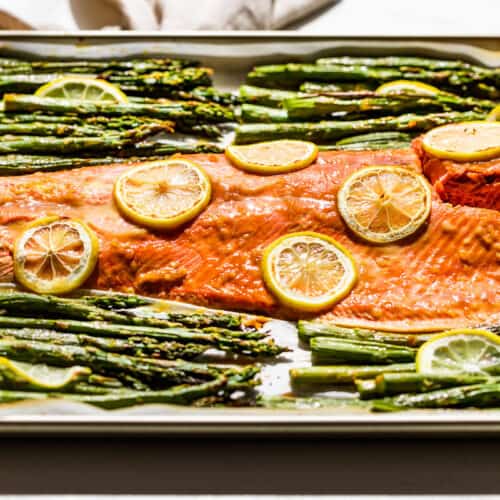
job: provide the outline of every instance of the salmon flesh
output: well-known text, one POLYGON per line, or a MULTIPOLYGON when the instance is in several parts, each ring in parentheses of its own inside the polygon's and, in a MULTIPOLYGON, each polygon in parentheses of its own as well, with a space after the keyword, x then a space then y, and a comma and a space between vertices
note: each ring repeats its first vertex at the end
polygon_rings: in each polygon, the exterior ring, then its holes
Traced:
POLYGON ((343 180, 357 169, 371 165, 398 165, 421 172, 421 163, 414 149, 359 152, 324 152, 311 167, 291 173, 269 176, 251 175, 231 166, 223 155, 186 155, 206 170, 212 181, 213 197, 207 209, 188 225, 173 233, 152 232, 128 222, 119 213, 112 200, 113 183, 130 165, 99 166, 66 171, 0 178, 0 271, 4 281, 12 280, 12 245, 16 236, 28 222, 46 215, 58 215, 82 219, 94 229, 101 241, 98 266, 86 286, 149 295, 207 306, 267 314, 274 317, 295 319, 306 315, 281 306, 266 288, 261 276, 260 263, 263 249, 278 237, 296 231, 316 231, 333 237, 352 252, 359 269, 359 282, 348 296, 320 316, 340 324, 400 331, 431 331, 446 328, 500 323, 500 211, 444 203, 435 192, 429 222, 410 238, 388 245, 370 245, 356 238, 343 223, 336 206, 336 194, 343 180))
POLYGON ((422 147, 420 137, 414 141, 414 146, 422 159, 423 171, 436 190, 441 199, 455 205, 467 205, 500 210, 500 158, 485 161, 467 162, 459 162, 437 158, 425 152, 422 147))

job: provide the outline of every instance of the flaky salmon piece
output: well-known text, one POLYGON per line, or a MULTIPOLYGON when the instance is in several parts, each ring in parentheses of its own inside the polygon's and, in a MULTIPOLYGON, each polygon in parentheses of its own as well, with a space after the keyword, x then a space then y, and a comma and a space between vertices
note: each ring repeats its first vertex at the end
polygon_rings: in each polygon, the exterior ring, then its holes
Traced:
POLYGON ((465 205, 500 210, 500 158, 485 161, 465 162, 459 162, 441 159, 427 153, 422 147, 421 138, 417 138, 413 144, 422 161, 423 171, 442 200, 455 205, 465 205))
POLYGON ((343 180, 354 171, 367 165, 398 165, 420 171, 420 161, 414 150, 407 149, 363 152, 322 152, 314 165, 300 171, 266 177, 246 173, 231 166, 223 155, 192 155, 186 157, 204 167, 213 182, 213 198, 207 209, 190 224, 174 233, 154 233, 127 222, 112 203, 113 182, 130 166, 115 165, 0 179, 0 237, 3 243, 2 269, 6 270, 3 279, 10 279, 12 241, 26 223, 41 216, 54 214, 83 219, 96 231, 100 240, 100 253, 97 269, 87 285, 104 289, 145 294, 207 306, 262 313, 281 318, 299 318, 305 315, 281 306, 267 290, 261 277, 260 264, 263 249, 276 238, 294 231, 317 231, 335 238, 351 251, 359 267, 359 282, 347 297, 321 316, 338 323, 393 330, 429 331, 452 327, 500 323, 500 212, 470 207, 454 207, 443 202, 435 194, 429 223, 410 239, 386 246, 374 246, 359 240, 347 230, 336 208, 336 194, 343 180))

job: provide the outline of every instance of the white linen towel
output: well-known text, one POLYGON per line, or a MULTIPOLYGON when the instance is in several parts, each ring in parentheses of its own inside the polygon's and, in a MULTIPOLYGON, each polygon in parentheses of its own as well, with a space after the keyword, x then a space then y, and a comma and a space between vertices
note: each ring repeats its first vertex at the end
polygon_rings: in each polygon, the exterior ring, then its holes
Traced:
POLYGON ((41 0, 0 0, 0 29, 67 30, 90 29, 159 30, 165 31, 176 30, 242 30, 281 29, 308 16, 321 9, 336 2, 338 0, 41 0))

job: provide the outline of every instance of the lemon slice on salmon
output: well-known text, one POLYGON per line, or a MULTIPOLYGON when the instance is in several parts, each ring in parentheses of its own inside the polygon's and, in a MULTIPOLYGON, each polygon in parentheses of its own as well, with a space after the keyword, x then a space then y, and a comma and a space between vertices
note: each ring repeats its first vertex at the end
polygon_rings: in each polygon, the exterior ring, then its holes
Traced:
POLYGON ((115 184, 114 191, 114 199, 119 209, 127 218, 141 226, 153 229, 167 230, 176 228, 196 217, 209 203, 211 196, 211 183, 209 177, 201 167, 193 162, 182 159, 170 159, 142 164, 127 171, 119 177, 115 184))
POLYGON ((26 288, 38 293, 49 294, 56 294, 67 293, 81 286, 90 276, 96 264, 98 258, 99 246, 97 238, 93 231, 84 223, 78 220, 55 217, 45 217, 35 221, 26 228, 17 239, 14 246, 14 273, 16 280, 26 288))
POLYGON ((450 331, 437 335, 422 345, 417 353, 416 362, 417 371, 426 374, 453 374, 500 375, 500 337, 488 331, 476 329, 461 329, 450 331))
POLYGON ((432 96, 440 93, 441 91, 436 87, 422 82, 407 80, 398 80, 396 81, 388 82, 378 87, 375 91, 378 94, 384 95, 391 94, 407 94, 427 96, 432 96))
POLYGON ((339 211, 344 221, 350 229, 360 237, 372 243, 390 243, 409 236, 419 229, 429 216, 431 205, 431 189, 423 176, 405 168, 392 166, 370 166, 358 170, 344 181, 337 195, 337 202, 339 211))
POLYGON ((55 79, 37 89, 35 95, 41 97, 64 98, 95 101, 102 102, 110 102, 119 104, 128 102, 127 96, 116 86, 104 80, 92 78, 93 77, 69 76, 55 79))
POLYGON ((353 258, 349 251, 333 239, 325 235, 313 232, 300 232, 289 234, 278 239, 269 245, 264 252, 262 262, 262 270, 264 281, 269 289, 281 303, 295 309, 314 312, 322 310, 336 303, 346 296, 352 289, 357 279, 357 269, 353 258))
POLYGON ((422 141, 422 145, 425 151, 439 158, 461 161, 476 161, 492 159, 500 155, 500 122, 494 121, 474 121, 444 125, 433 129, 425 134, 422 141))
POLYGON ((227 147, 225 153, 228 159, 236 166, 248 172, 260 174, 270 174, 291 172, 306 167, 315 161, 318 153, 318 148, 314 143, 306 141, 294 140, 277 140, 273 141, 262 142, 249 145, 231 145, 227 147))

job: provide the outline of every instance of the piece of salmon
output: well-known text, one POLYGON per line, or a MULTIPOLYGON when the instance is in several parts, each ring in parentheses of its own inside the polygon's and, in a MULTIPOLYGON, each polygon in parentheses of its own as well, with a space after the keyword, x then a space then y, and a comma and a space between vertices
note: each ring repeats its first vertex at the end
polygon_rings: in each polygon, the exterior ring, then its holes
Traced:
POLYGON ((422 161, 423 172, 432 184, 441 199, 455 205, 465 205, 500 210, 500 158, 483 161, 467 162, 459 162, 441 159, 427 153, 422 147, 421 138, 417 138, 413 144, 422 161))
POLYGON ((420 171, 420 161, 414 150, 407 149, 363 152, 324 152, 311 167, 293 173, 270 176, 259 176, 246 173, 231 166, 223 155, 193 155, 187 157, 205 167, 213 183, 213 198, 207 209, 190 224, 174 233, 153 233, 128 222, 118 212, 111 198, 114 180, 130 166, 120 165, 84 168, 76 170, 0 178, 0 237, 3 243, 3 257, 0 262, 6 280, 11 279, 12 259, 10 254, 13 239, 26 223, 41 216, 54 214, 84 219, 96 232, 101 240, 98 266, 87 286, 152 295, 207 306, 262 313, 277 317, 296 318, 305 316, 281 306, 267 290, 261 277, 260 264, 263 249, 276 238, 294 231, 317 231, 334 237, 353 253, 359 268, 359 280, 351 294, 321 316, 339 323, 392 330, 422 331, 483 324, 500 324, 500 211, 445 204, 435 194, 429 223, 406 241, 383 246, 374 246, 359 240, 347 230, 336 208, 336 193, 343 180, 355 170, 368 165, 399 165, 420 171))

